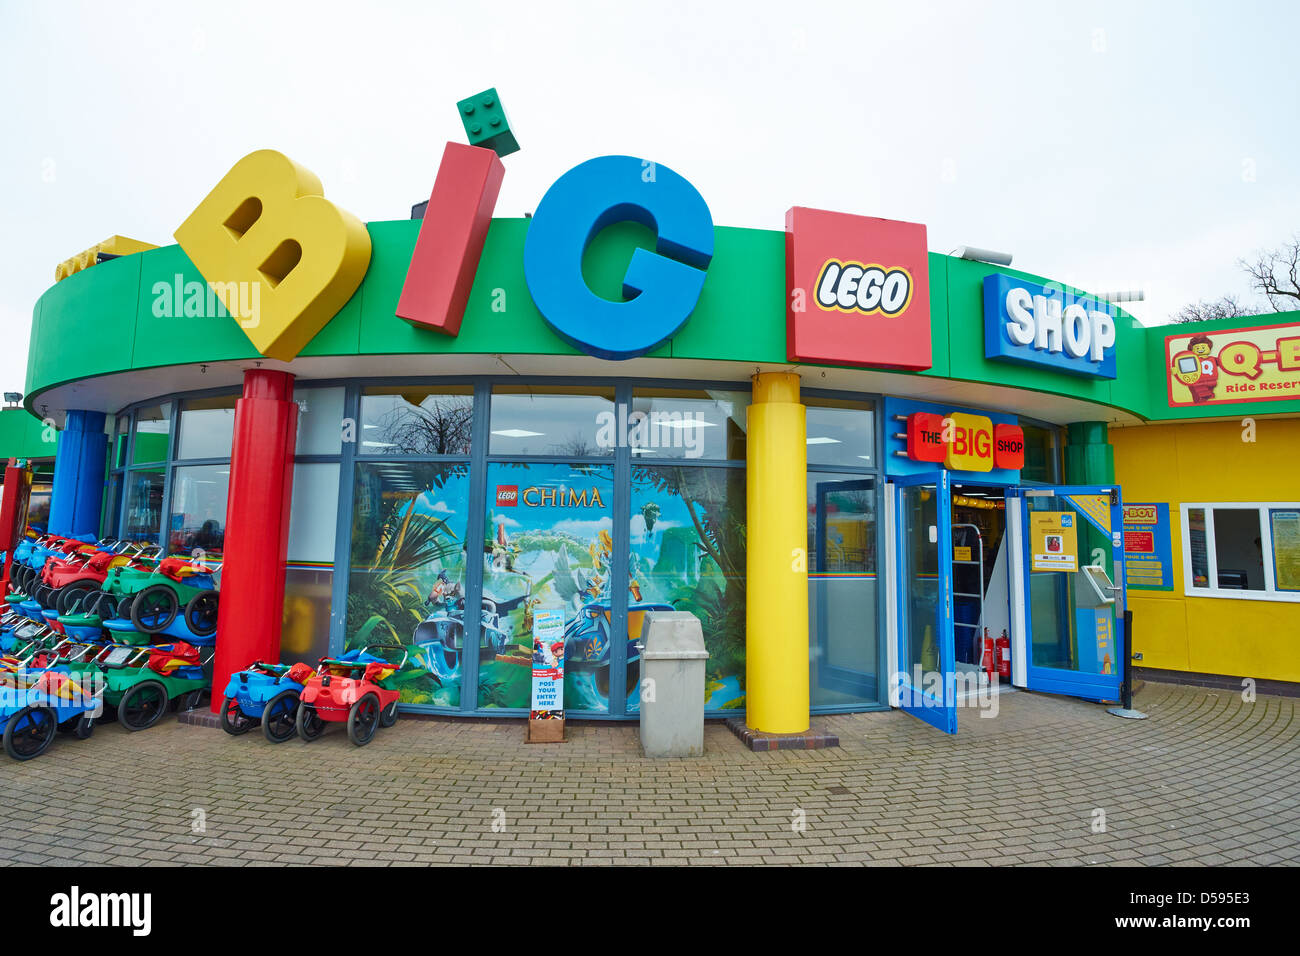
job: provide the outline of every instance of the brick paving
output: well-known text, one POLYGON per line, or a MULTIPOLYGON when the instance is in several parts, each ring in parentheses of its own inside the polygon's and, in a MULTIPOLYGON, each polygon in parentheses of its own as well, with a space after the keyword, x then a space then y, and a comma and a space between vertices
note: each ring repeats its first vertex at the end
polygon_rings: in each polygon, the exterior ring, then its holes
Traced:
POLYGON ((1247 704, 1230 691, 1148 683, 1135 700, 1149 721, 1120 721, 1095 704, 1024 693, 1004 695, 994 720, 961 711, 959 736, 950 738, 898 712, 819 718, 814 725, 840 735, 841 748, 752 753, 719 722, 708 725, 704 758, 650 761, 640 757, 636 725, 571 724, 565 745, 525 745, 523 723, 404 719, 365 748, 353 748, 336 727, 317 743, 270 745, 255 731, 241 738, 168 720, 138 735, 106 723, 86 742, 60 737, 45 756, 21 765, 0 757, 0 862, 7 864, 502 864, 543 863, 732 865, 741 864, 1300 864, 1300 726, 1297 699, 1261 696, 1247 704), (1092 832, 1102 812, 1106 832, 1092 832), (192 832, 200 813, 206 830, 192 832))

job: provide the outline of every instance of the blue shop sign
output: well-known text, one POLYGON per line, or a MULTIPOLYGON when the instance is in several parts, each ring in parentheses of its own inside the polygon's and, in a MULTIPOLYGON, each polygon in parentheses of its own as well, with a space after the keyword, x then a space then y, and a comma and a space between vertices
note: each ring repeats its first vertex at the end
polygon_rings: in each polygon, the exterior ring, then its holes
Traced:
POLYGON ((985 356, 989 359, 1043 367, 1078 375, 1110 379, 1117 378, 1115 352, 1116 335, 1115 308, 1109 303, 1095 298, 1066 291, 1058 285, 1046 286, 994 272, 984 278, 985 356))

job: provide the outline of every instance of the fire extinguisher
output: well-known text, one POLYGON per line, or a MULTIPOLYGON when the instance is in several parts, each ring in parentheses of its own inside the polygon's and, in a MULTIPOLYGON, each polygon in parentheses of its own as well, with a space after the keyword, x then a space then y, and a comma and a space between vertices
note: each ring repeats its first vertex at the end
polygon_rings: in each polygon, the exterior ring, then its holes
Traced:
POLYGON ((985 672, 991 680, 997 668, 997 659, 994 640, 989 633, 989 628, 984 628, 982 647, 982 665, 985 672))
POLYGON ((1000 677, 1011 678, 1011 660, 1010 641, 1006 629, 1003 629, 1001 636, 996 640, 997 658, 997 672, 1000 677))

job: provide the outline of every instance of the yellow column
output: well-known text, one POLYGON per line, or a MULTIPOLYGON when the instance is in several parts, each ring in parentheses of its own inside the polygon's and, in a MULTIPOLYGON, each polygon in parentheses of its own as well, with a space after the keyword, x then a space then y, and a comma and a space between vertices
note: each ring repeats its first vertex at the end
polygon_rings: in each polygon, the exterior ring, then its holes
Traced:
POLYGON ((751 729, 769 733, 800 733, 809 729, 809 664, 806 499, 806 414, 799 395, 799 376, 791 373, 761 373, 753 376, 752 401, 748 411, 747 446, 747 647, 746 722, 751 729))

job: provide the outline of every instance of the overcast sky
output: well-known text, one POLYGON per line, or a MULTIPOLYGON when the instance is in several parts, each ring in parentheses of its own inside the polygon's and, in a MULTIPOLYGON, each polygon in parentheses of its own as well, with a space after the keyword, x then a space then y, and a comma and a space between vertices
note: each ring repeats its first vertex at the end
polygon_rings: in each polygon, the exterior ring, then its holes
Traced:
POLYGON ((1250 292, 1235 259, 1279 244, 1300 228, 1300 69, 1295 62, 1300 20, 1295 3, 939 3, 515 3, 244 3, 0 2, 0 217, 0 387, 23 388, 31 310, 60 261, 114 234, 168 244, 176 227, 235 161, 256 148, 274 147, 316 172, 330 198, 365 220, 406 218, 411 204, 427 198, 444 142, 465 139, 454 102, 496 85, 522 148, 509 158, 497 215, 520 216, 567 169, 598 154, 627 153, 666 164, 696 184, 718 224, 781 229, 786 208, 796 204, 926 223, 933 252, 968 244, 1012 252, 1015 266, 1097 291, 1142 287, 1148 300, 1131 311, 1155 324, 1191 300, 1250 292))

